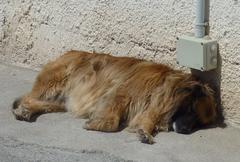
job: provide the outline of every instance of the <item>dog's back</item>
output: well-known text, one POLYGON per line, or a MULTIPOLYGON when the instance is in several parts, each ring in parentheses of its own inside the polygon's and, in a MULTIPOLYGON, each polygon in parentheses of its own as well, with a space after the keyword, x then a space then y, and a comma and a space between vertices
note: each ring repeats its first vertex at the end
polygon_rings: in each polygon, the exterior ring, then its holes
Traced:
POLYGON ((137 114, 135 113, 142 111, 149 104, 148 102, 152 92, 159 84, 160 80, 162 80, 166 77, 166 73, 172 71, 169 67, 144 61, 137 59, 125 57, 113 57, 109 55, 101 54, 93 54, 83 55, 73 52, 79 56, 79 60, 72 60, 67 70, 70 75, 68 83, 66 86, 67 100, 67 109, 74 112, 75 116, 88 117, 93 114, 94 111, 100 111, 114 102, 121 100, 121 101, 122 107, 126 108, 125 111, 134 111, 126 114, 131 114, 131 116, 125 116, 125 118, 132 118, 137 114))

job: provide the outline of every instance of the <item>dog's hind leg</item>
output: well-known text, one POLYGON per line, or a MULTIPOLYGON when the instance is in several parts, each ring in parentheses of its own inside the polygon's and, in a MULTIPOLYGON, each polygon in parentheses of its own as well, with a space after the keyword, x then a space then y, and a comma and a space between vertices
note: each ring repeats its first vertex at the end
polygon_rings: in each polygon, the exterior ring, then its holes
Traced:
POLYGON ((59 60, 52 62, 51 62, 44 66, 43 70, 39 73, 32 88, 31 92, 18 99, 14 101, 12 111, 16 118, 20 120, 31 121, 32 117, 36 114, 46 113, 53 112, 61 112, 65 111, 65 107, 64 106, 65 102, 65 98, 64 94, 66 89, 66 84, 68 80, 68 76, 66 71, 68 66, 64 62, 64 60, 59 60))
POLYGON ((90 117, 89 121, 86 122, 83 128, 87 129, 88 130, 102 131, 107 132, 112 132, 119 131, 120 127, 120 121, 124 112, 123 112, 126 105, 128 101, 128 98, 124 95, 126 94, 121 94, 121 89, 117 92, 116 96, 114 96, 111 94, 109 94, 109 96, 105 98, 104 101, 110 101, 106 104, 103 104, 106 106, 99 107, 90 117))
POLYGON ((17 120, 32 121, 34 120, 33 117, 38 114, 48 113, 53 112, 65 112, 65 107, 63 103, 61 103, 54 101, 43 101, 27 96, 25 96, 21 98, 16 100, 13 104, 13 108, 12 111, 15 116, 17 120))
POLYGON ((120 115, 118 111, 115 110, 115 111, 110 107, 103 110, 103 111, 93 115, 85 124, 83 127, 84 129, 91 130, 107 132, 114 132, 119 130, 120 115))

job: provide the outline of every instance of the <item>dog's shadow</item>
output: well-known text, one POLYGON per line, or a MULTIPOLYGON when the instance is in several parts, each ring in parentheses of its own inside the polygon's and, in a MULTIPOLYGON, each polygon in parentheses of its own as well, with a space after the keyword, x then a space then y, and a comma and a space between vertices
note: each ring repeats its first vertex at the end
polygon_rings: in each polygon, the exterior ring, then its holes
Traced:
POLYGON ((44 113, 37 113, 33 115, 32 115, 30 119, 30 120, 27 121, 31 123, 33 122, 36 122, 39 116, 44 115, 44 113))
POLYGON ((222 122, 217 121, 216 123, 209 125, 203 126, 197 129, 193 130, 191 134, 192 134, 201 130, 206 130, 216 128, 223 128, 223 129, 227 127, 227 126, 226 122, 225 124, 223 120, 222 122))

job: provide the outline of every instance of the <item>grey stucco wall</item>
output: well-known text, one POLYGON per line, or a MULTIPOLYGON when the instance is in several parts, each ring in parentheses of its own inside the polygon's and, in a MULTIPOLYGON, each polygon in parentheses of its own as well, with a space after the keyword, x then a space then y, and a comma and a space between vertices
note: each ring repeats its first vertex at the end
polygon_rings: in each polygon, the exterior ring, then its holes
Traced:
MULTIPOLYGON (((83 0, 0 0, 0 60, 10 64, 14 64, 34 68, 39 68, 49 60, 53 59, 61 54, 65 51, 72 49, 110 53, 113 55, 122 56, 124 55, 152 60, 156 62, 168 64, 176 68, 182 68, 176 65, 175 55, 176 37, 186 33, 193 31, 194 13, 194 0, 181 0, 183 1, 170 0, 83 0)), ((226 118, 228 122, 236 126, 240 127, 240 2, 237 0, 211 0, 211 36, 219 41, 219 48, 222 59, 221 76, 221 90, 222 102, 226 118)))

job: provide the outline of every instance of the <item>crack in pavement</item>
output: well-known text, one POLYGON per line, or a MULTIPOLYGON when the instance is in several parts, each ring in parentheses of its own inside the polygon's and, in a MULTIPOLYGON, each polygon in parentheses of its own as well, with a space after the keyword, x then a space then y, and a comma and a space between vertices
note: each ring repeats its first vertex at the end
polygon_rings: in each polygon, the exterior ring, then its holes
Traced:
POLYGON ((121 158, 99 150, 85 150, 87 149, 80 150, 76 150, 67 148, 63 148, 52 146, 43 146, 38 144, 28 143, 23 142, 18 140, 11 137, 0 137, 0 162, 4 162, 9 161, 13 162, 26 161, 61 161, 82 162, 80 161, 89 162, 93 162, 97 161, 101 162, 132 162, 132 160, 126 160, 121 158))

